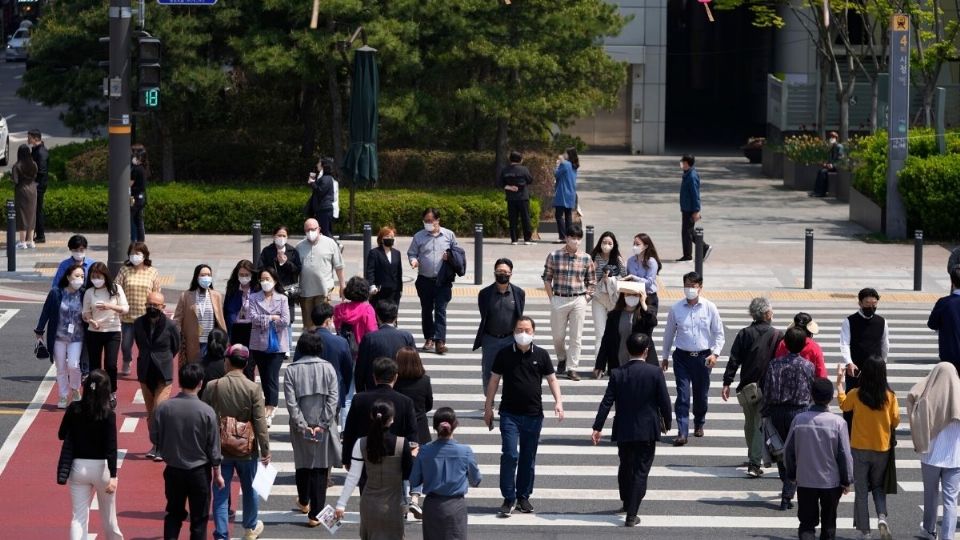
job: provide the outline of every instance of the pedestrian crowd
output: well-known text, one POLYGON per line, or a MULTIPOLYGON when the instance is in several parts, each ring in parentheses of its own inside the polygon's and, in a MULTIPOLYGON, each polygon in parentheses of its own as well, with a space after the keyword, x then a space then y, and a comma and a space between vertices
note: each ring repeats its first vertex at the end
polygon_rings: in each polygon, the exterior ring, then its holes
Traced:
MULTIPOLYGON (((423 520, 425 539, 467 538, 466 492, 482 480, 473 450, 453 439, 459 419, 450 407, 435 408, 433 390, 420 353, 447 353, 447 308, 455 279, 465 273, 465 256, 453 232, 441 226, 441 210, 427 207, 402 261, 392 227, 382 227, 361 276, 346 278, 339 244, 329 236, 329 217, 306 219, 303 241, 290 245, 290 229, 278 225, 258 261, 238 260, 221 295, 209 264, 197 265, 171 316, 147 244, 135 240, 118 275, 86 256, 88 242, 81 234, 69 238, 70 255, 58 268, 35 331, 56 364, 58 407, 65 410, 60 434, 73 503, 71 538, 85 538, 92 491, 96 491, 109 538, 122 538, 116 519, 116 415, 118 374, 129 375, 136 343, 136 378, 144 397, 151 448, 145 457, 165 464, 163 475, 167 502, 163 538, 174 539, 188 518, 191 539, 205 538, 212 505, 215 538, 230 538, 231 482, 235 473, 244 491, 241 503, 243 538, 255 539, 265 530, 252 484, 259 464, 271 463, 270 430, 283 386, 296 473, 296 507, 311 528, 320 525, 332 468, 348 471, 333 513, 342 518, 355 487, 359 487, 360 535, 366 539, 402 539, 407 514, 423 520), (415 271, 424 341, 418 348, 411 333, 397 327, 404 265, 415 271), (294 345, 290 331, 299 306, 304 332, 294 345), (180 394, 170 397, 176 371, 180 394)), ((546 256, 542 278, 549 305, 554 358, 537 343, 537 321, 524 314, 526 292, 512 283, 513 261, 502 257, 494 263, 495 282, 478 293, 479 325, 473 349, 482 349, 479 376, 485 398, 482 421, 501 435, 499 518, 532 511, 537 450, 544 421, 543 381, 552 395, 554 416, 565 419, 559 376, 580 381, 583 328, 589 304, 599 346, 590 377, 609 380, 588 438, 599 445, 609 411, 616 409, 611 438, 619 450, 618 486, 626 527, 636 526, 658 443, 676 421, 675 447, 706 435, 711 374, 725 348, 724 326, 717 306, 704 296, 703 278, 694 271, 682 276, 683 297, 658 318, 661 261, 650 235, 637 233, 625 258, 613 233, 604 232, 592 254, 581 250, 583 230, 566 215, 577 203, 564 200, 556 213, 564 245, 546 256), (672 411, 665 375, 672 365, 677 389, 672 411), (652 338, 659 319, 666 325, 659 349, 652 338)), ((720 396, 726 402, 739 372, 734 394, 743 410, 747 477, 760 478, 775 463, 782 483, 779 510, 797 509, 800 538, 834 538, 839 498, 854 490, 854 525, 863 537, 892 537, 885 495, 891 493, 899 404, 887 381, 888 326, 877 310, 881 294, 867 287, 859 292, 857 309, 840 326, 842 360, 832 384, 816 336, 820 329, 809 313, 797 313, 784 333, 772 327, 773 309, 767 298, 754 298, 748 308, 754 322, 738 332, 729 351, 720 396), (829 412, 834 399, 843 416, 829 412), (872 498, 877 521, 869 519, 872 498)), ((960 474, 960 265, 949 269, 954 291, 934 306, 928 325, 939 332, 941 362, 910 391, 907 401, 915 447, 923 464, 924 508, 922 532, 932 538, 953 539, 960 474), (937 532, 937 499, 942 491, 943 521, 937 532)), ((576 153, 568 150, 556 173, 575 177, 576 153)), ((526 186, 518 155, 507 186, 526 186)), ((684 156, 684 183, 698 181, 691 156, 684 156)), ((684 209, 684 219, 699 220, 699 200, 684 209)), ((310 202, 326 213, 326 187, 310 202)))

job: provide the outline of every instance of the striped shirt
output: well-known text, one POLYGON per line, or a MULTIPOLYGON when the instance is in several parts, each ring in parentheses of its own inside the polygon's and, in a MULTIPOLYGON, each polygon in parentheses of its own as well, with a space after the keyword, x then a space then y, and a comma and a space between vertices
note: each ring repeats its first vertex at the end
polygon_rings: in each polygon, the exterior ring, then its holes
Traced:
POLYGON ((132 266, 126 265, 119 270, 116 282, 124 291, 129 308, 128 312, 121 315, 121 323, 132 324, 136 318, 145 315, 147 295, 151 292, 161 292, 160 277, 159 272, 155 267, 144 266, 139 270, 132 266))
POLYGON ((921 454, 921 462, 924 464, 944 468, 960 468, 960 425, 960 421, 953 420, 939 432, 931 442, 928 452, 921 454))
POLYGON ((593 262, 588 254, 580 252, 571 254, 564 248, 550 253, 547 257, 542 278, 545 283, 551 286, 553 294, 563 296, 573 296, 593 293, 596 282, 596 273, 593 262))
POLYGON ((211 295, 201 289, 194 292, 196 296, 195 307, 197 318, 200 326, 199 343, 206 343, 208 335, 213 328, 215 321, 213 305, 210 299, 211 295))

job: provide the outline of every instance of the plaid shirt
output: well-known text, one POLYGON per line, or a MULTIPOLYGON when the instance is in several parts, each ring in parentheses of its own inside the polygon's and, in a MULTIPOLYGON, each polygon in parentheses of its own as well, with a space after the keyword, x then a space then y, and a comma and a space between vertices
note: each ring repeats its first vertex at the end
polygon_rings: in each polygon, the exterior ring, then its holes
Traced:
POLYGON ((774 359, 769 363, 762 388, 763 394, 764 408, 775 405, 809 406, 812 401, 811 389, 814 378, 814 368, 813 364, 797 354, 792 354, 774 359))
POLYGON ((596 273, 594 264, 589 255, 582 253, 570 254, 564 247, 549 254, 546 260, 542 277, 545 283, 551 283, 553 294, 569 296, 584 294, 593 294, 596 282, 596 273))
POLYGON ((144 270, 138 271, 131 266, 125 265, 120 269, 115 283, 121 286, 126 296, 129 307, 129 311, 121 316, 121 322, 131 324, 139 317, 146 313, 145 307, 147 296, 150 292, 161 292, 159 271, 155 268, 144 266, 144 270))

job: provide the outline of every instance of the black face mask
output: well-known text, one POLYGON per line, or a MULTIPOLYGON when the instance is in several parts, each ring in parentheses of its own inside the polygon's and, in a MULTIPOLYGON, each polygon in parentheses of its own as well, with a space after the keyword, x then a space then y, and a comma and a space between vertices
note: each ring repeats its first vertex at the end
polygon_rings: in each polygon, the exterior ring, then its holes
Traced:
POLYGON ((159 318, 162 314, 162 310, 155 307, 147 307, 146 310, 146 314, 148 318, 155 320, 159 318))
POLYGON ((510 278, 511 276, 503 274, 495 274, 495 279, 498 284, 506 284, 510 282, 510 278))
POLYGON ((391 247, 394 245, 395 239, 393 238, 384 238, 383 241, 383 245, 386 247, 391 247))
POLYGON ((861 310, 864 316, 868 317, 868 318, 873 316, 876 312, 876 307, 862 307, 861 310))

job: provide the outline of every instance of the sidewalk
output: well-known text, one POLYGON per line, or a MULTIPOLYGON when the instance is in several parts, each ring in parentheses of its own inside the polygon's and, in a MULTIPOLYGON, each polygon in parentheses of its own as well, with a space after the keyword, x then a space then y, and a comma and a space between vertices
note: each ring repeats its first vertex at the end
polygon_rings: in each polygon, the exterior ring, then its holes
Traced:
MULTIPOLYGON (((715 249, 704 266, 704 286, 712 299, 747 299, 761 293, 776 299, 817 300, 847 299, 862 287, 877 287, 885 300, 930 303, 950 290, 945 268, 949 251, 941 245, 929 244, 924 247, 923 292, 913 293, 913 244, 870 243, 860 240, 868 231, 847 220, 848 206, 832 199, 811 199, 803 192, 782 190, 780 181, 760 177, 760 167, 732 157, 700 157, 697 162, 702 180, 703 225, 706 240, 715 249), (803 290, 804 231, 807 227, 815 230, 813 291, 803 290)), ((631 156, 584 156, 578 184, 585 225, 594 225, 597 239, 607 229, 617 234, 623 252, 629 253, 633 235, 640 231, 650 234, 665 265, 661 274, 668 298, 678 297, 682 274, 693 270, 693 263, 672 263, 680 255, 679 164, 674 158, 631 156)), ((186 289, 196 264, 207 263, 213 268, 217 287, 222 287, 238 259, 252 257, 250 236, 232 236, 149 234, 147 240, 155 266, 162 272, 165 290, 176 291, 186 289)), ((69 255, 65 242, 71 233, 50 233, 38 250, 17 251, 17 273, 0 272, 0 295, 42 300, 56 264, 69 255)), ((545 233, 540 243, 530 246, 512 246, 506 238, 485 239, 483 249, 482 284, 492 283, 492 264, 498 257, 509 257, 515 264, 513 281, 536 295, 546 255, 557 247, 554 234, 545 233)), ((455 295, 474 295, 474 245, 472 237, 459 239, 468 256, 468 274, 457 282, 455 295)), ((343 241, 347 277, 362 273, 362 241, 343 241)), ((90 254, 99 261, 106 258, 106 233, 89 233, 90 254)), ((0 243, 0 269, 6 269, 5 244, 0 243)), ((397 247, 404 252, 409 245, 409 238, 398 238, 397 247)), ((413 272, 407 267, 408 294, 414 294, 412 284, 413 272)), ((302 225, 290 223, 295 235, 302 225)), ((263 237, 262 247, 270 243, 270 236, 263 237)), ((295 244, 301 236, 290 238, 295 244)))

